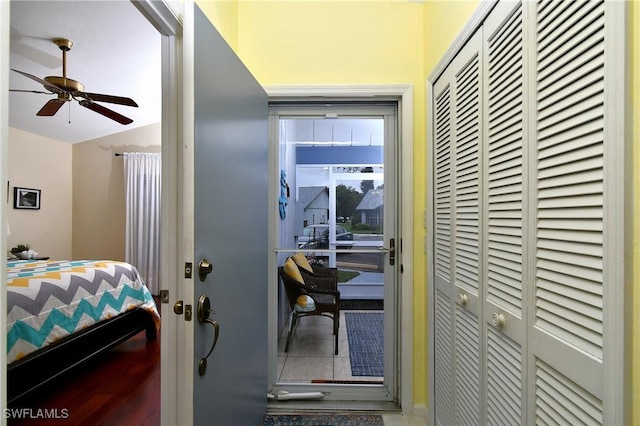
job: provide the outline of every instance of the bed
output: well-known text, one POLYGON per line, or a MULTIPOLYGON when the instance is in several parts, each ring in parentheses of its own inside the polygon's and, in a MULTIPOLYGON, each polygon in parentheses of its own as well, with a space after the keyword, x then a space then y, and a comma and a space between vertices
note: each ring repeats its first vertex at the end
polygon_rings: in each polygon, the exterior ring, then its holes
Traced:
POLYGON ((134 266, 124 262, 101 260, 57 261, 26 261, 7 261, 7 384, 8 402, 15 402, 30 392, 102 352, 146 329, 147 339, 155 339, 160 325, 160 316, 152 296, 134 266))

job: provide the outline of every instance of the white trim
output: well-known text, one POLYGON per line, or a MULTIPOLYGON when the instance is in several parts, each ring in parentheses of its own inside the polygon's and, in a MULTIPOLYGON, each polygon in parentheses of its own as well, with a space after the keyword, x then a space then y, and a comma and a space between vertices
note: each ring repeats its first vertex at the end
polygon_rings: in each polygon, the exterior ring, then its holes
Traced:
MULTIPOLYGON (((183 20, 181 76, 182 88, 182 97, 181 132, 182 137, 181 150, 183 157, 182 165, 184 169, 177 175, 182 177, 181 185, 182 201, 181 215, 182 245, 182 261, 193 262, 194 244, 194 190, 195 180, 194 176, 195 122, 195 75, 195 60, 194 56, 195 44, 195 0, 185 0, 183 20)), ((178 344, 182 350, 178 353, 184 357, 177 365, 178 383, 178 408, 177 412, 179 423, 188 424, 193 424, 194 416, 194 381, 195 361, 193 355, 195 351, 194 321, 180 321, 184 328, 184 334, 178 344)), ((193 280, 185 280, 183 275, 178 282, 182 283, 182 300, 189 301, 195 300, 193 280)))
MULTIPOLYGON (((184 241, 182 222, 185 213, 188 213, 181 198, 184 194, 182 187, 183 152, 180 148, 182 100, 181 82, 182 68, 181 58, 182 48, 180 36, 180 21, 169 9, 166 3, 149 0, 131 1, 136 7, 162 35, 162 93, 164 101, 162 107, 162 170, 161 255, 162 259, 160 277, 161 288, 169 291, 169 303, 165 305, 165 311, 178 300, 184 300, 181 293, 184 286, 177 285, 182 281, 182 270, 179 266, 183 257, 183 247, 177 241, 184 241)), ((185 360, 184 342, 185 334, 185 322, 177 315, 168 314, 163 317, 160 332, 161 370, 160 398, 161 424, 174 424, 183 423, 177 419, 190 419, 193 415, 192 410, 187 408, 192 406, 192 384, 185 383, 178 377, 192 377, 192 370, 185 360), (189 371, 189 375, 185 376, 185 371, 189 371)))
POLYGON ((399 401, 403 410, 413 410, 413 404, 413 262, 413 146, 414 142, 413 131, 413 86, 409 84, 400 84, 396 85, 342 85, 320 86, 269 86, 263 87, 271 100, 296 99, 311 97, 338 98, 378 98, 393 97, 399 99, 398 112, 399 127, 401 136, 401 164, 399 168, 401 183, 401 196, 402 203, 400 217, 402 228, 400 232, 402 240, 403 253, 400 257, 404 270, 400 276, 398 286, 402 290, 399 311, 399 342, 399 366, 400 370, 399 401), (411 324, 406 328, 404 324, 411 324))
POLYGON ((605 234, 603 249, 604 270, 603 283, 609 283, 603 295, 604 311, 603 337, 604 381, 604 424, 630 424, 632 407, 631 394, 632 388, 628 372, 632 366, 633 334, 628 328, 632 328, 632 308, 629 300, 633 300, 632 285, 632 261, 625 259, 625 251, 632 248, 633 222, 631 209, 625 209, 625 200, 633 200, 632 178, 633 160, 632 152, 633 139, 629 132, 632 121, 630 117, 631 85, 627 71, 630 58, 628 54, 628 4, 624 2, 606 2, 605 7, 605 95, 604 138, 606 142, 604 154, 604 184, 605 210, 603 214, 603 226, 605 234))
POLYGON ((426 422, 431 425, 435 424, 435 399, 434 395, 435 389, 435 349, 433 344, 435 333, 435 267, 434 250, 435 246, 434 223, 434 189, 435 183, 434 160, 434 116, 431 109, 434 105, 434 81, 428 80, 426 90, 426 102, 425 111, 428 111, 426 122, 426 177, 425 187, 426 191, 426 209, 424 213, 426 230, 424 248, 427 259, 426 268, 427 320, 427 364, 426 368, 427 374, 427 401, 426 422))
POLYGON ((437 80, 453 60, 455 56, 474 34, 481 26, 483 22, 497 3, 500 0, 481 0, 480 4, 474 13, 456 38, 428 77, 428 81, 433 83, 437 80))
MULTIPOLYGON (((4 349, 0 350, 0 383, 4 384, 0 388, 0 407, 6 407, 7 396, 6 391, 6 376, 7 372, 6 355, 7 340, 6 329, 6 285, 6 255, 7 226, 6 209, 8 205, 6 198, 7 166, 8 140, 8 111, 9 99, 7 90, 3 90, 0 94, 0 181, 2 185, 2 196, 0 204, 0 250, 2 254, 0 262, 0 282, 2 286, 0 302, 0 331, 0 347, 4 349)), ((10 1, 0 1, 0 87, 5 88, 9 87, 10 19, 10 1)), ((6 416, 0 416, 0 425, 6 425, 6 416)))
POLYGON ((425 404, 415 404, 413 408, 413 415, 421 419, 427 424, 428 418, 428 413, 427 408, 425 404))

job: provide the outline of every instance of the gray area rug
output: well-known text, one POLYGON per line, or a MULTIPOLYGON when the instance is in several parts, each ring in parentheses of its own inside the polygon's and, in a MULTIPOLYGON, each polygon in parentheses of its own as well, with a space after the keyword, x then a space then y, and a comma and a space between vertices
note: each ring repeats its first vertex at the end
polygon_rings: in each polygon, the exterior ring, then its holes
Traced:
POLYGON ((384 316, 384 312, 373 312, 359 313, 345 312, 345 319, 346 323, 352 376, 365 376, 382 377, 384 373, 383 367, 384 351, 384 337, 383 332, 384 316))

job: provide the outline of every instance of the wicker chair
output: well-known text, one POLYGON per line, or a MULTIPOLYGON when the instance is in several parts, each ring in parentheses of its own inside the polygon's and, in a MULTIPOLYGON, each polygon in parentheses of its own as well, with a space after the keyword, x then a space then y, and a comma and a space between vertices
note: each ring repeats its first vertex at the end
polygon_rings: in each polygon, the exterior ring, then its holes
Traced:
POLYGON ((284 352, 288 352, 291 343, 293 332, 297 323, 299 318, 306 316, 325 316, 333 319, 333 332, 335 340, 334 345, 334 354, 338 355, 338 342, 340 293, 337 288, 337 275, 318 275, 307 273, 303 275, 304 284, 295 279, 285 272, 285 267, 279 267, 278 270, 285 289, 291 310, 289 328, 287 339, 284 352), (300 299, 301 296, 307 296, 307 298, 300 299))

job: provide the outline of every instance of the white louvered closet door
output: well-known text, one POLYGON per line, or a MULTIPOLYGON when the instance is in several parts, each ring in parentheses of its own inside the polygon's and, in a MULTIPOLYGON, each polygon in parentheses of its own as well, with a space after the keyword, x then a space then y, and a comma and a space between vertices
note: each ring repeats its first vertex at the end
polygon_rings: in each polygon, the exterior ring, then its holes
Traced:
POLYGON ((433 85, 432 123, 434 290, 434 418, 439 425, 623 424, 625 420, 625 355, 625 267, 625 176, 623 158, 628 149, 625 134, 624 38, 625 6, 623 2, 546 0, 534 2, 499 1, 433 85))
POLYGON ((434 86, 434 147, 433 151, 434 201, 434 328, 434 382, 436 422, 441 426, 455 424, 454 370, 455 366, 453 355, 453 322, 452 251, 451 247, 452 233, 452 179, 451 175, 452 165, 452 108, 451 104, 452 88, 449 70, 434 86))
POLYGON ((485 218, 482 241, 485 269, 483 282, 485 287, 483 311, 486 329, 485 353, 486 361, 486 378, 483 387, 486 391, 486 407, 482 414, 488 425, 526 425, 526 370, 523 366, 526 354, 526 306, 523 298, 525 275, 523 255, 527 242, 526 223, 527 200, 526 195, 527 170, 525 153, 527 102, 525 56, 526 36, 523 23, 525 11, 521 2, 504 2, 498 4, 483 24, 484 43, 483 52, 486 74, 484 88, 485 92, 484 115, 485 122, 483 175, 485 188, 483 208, 485 218))
POLYGON ((435 334, 436 418, 439 424, 478 424, 480 410, 481 348, 480 307, 480 253, 479 249, 480 199, 479 150, 482 122, 480 118, 482 65, 480 51, 482 39, 479 31, 458 55, 435 87, 435 139, 434 160, 435 188, 434 192, 435 212, 435 334))
POLYGON ((532 232, 530 250, 531 278, 531 307, 529 357, 529 371, 533 405, 530 414, 537 423, 603 424, 604 373, 603 358, 605 337, 603 326, 605 313, 604 296, 612 283, 604 279, 604 205, 605 101, 605 3, 601 1, 560 2, 543 1, 531 5, 535 24, 532 65, 535 70, 534 105, 535 139, 530 152, 535 169, 532 178, 533 187, 531 192, 533 215, 530 225, 532 232))

